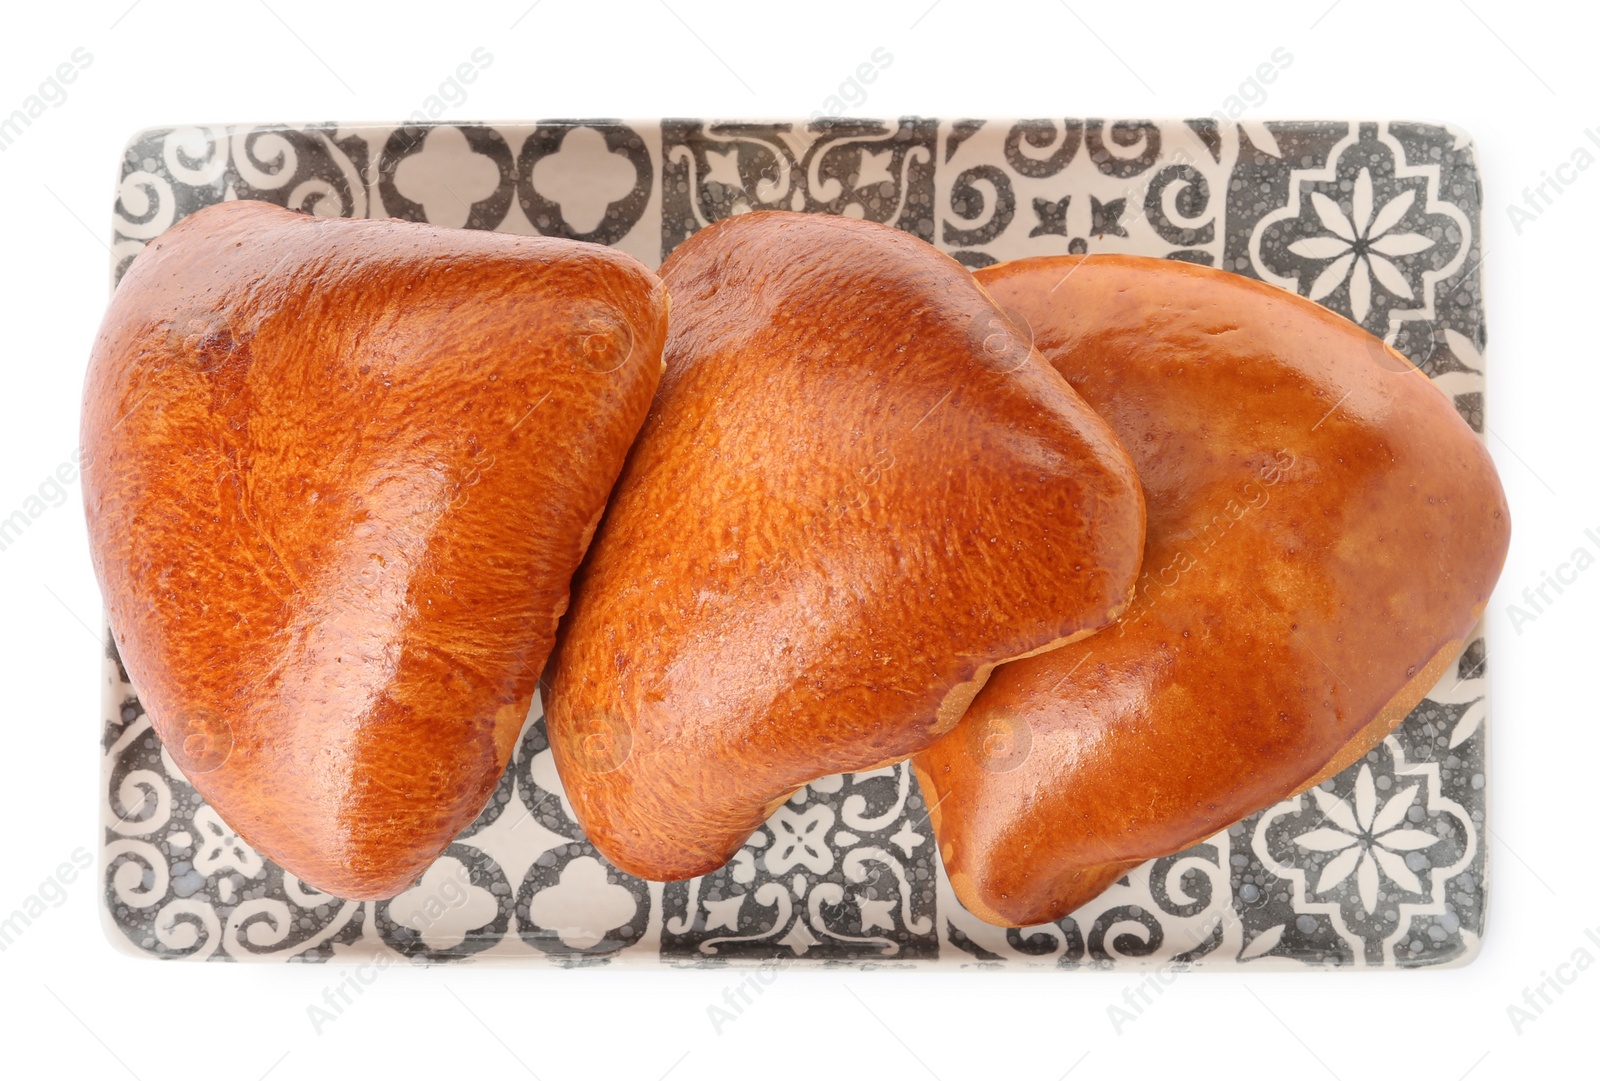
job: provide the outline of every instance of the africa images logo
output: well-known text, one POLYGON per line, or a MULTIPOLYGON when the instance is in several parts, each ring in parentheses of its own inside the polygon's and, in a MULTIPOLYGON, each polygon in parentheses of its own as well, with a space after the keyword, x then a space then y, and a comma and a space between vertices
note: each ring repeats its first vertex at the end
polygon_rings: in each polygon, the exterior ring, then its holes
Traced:
POLYGON ((68 100, 67 85, 75 82, 81 72, 93 63, 94 57, 86 48, 79 47, 70 54, 69 60, 63 62, 8 116, 0 117, 0 151, 7 150, 35 120, 43 116, 48 108, 58 108, 68 100))

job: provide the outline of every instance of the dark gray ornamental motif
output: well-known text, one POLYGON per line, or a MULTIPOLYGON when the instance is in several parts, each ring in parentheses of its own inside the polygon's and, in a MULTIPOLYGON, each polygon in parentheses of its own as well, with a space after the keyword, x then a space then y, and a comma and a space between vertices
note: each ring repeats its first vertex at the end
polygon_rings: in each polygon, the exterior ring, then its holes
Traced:
POLYGON ((772 209, 851 216, 894 226, 931 242, 933 238, 933 175, 937 122, 906 117, 897 122, 821 119, 805 124, 710 123, 702 121, 664 121, 661 126, 662 159, 662 259, 697 229, 736 213, 772 209))
MULTIPOLYGON (((960 907, 940 866, 923 797, 907 765, 817 780, 780 807, 721 870, 687 882, 651 883, 618 872, 582 835, 559 783, 537 702, 508 769, 484 811, 409 890, 386 902, 348 902, 320 893, 255 853, 194 791, 154 733, 112 647, 105 660, 101 866, 112 941, 141 956, 217 961, 367 959, 447 963, 499 957, 561 965, 808 963, 1085 968, 1143 964, 1404 967, 1459 963, 1476 953, 1485 921, 1486 646, 1475 636, 1451 672, 1389 737, 1357 764, 1314 790, 1271 806, 1196 846, 1137 868, 1067 920, 1019 930, 986 925, 960 907)), ((155 129, 136 136, 125 152, 113 219, 113 281, 148 242, 196 209, 230 199, 259 199, 313 214, 401 219, 611 243, 655 265, 696 230, 731 215, 771 208, 852 216, 889 224, 937 245, 971 268, 1031 255, 1119 251, 1200 263, 1284 286, 1360 324, 1418 364, 1482 432, 1484 343, 1479 176, 1472 144, 1456 130, 1428 124, 1069 118, 862 120, 827 117, 793 122, 580 120, 519 125, 279 126, 155 129)))
POLYGON ((666 884, 662 952, 698 962, 731 958, 771 961, 774 955, 836 961, 920 960, 937 958, 939 945, 934 930, 937 871, 927 811, 906 763, 874 771, 826 778, 801 790, 758 830, 722 870, 687 882, 666 884))

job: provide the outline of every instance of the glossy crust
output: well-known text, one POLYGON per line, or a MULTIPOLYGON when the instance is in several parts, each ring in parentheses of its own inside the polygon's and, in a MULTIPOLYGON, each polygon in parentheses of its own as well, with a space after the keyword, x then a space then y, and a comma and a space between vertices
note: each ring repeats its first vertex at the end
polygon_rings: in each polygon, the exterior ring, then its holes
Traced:
POLYGON ((1447 399, 1405 359, 1345 319, 1285 291, 1209 268, 1132 256, 1030 259, 984 269, 977 276, 1001 304, 1030 321, 1039 349, 1118 433, 1138 466, 1150 512, 1143 570, 1134 603, 1116 626, 1078 645, 999 669, 956 730, 914 760, 947 869, 960 901, 990 923, 1025 926, 1057 920, 1088 901, 1139 862, 1179 851, 1256 810, 1318 782, 1371 749, 1438 679, 1483 609, 1504 560, 1509 534, 1508 510, 1490 457, 1447 399))
POLYGON ((82 425, 85 497, 93 559, 122 659, 164 746, 207 801, 254 847, 314 887, 348 899, 385 898, 405 889, 480 810, 507 763, 568 599, 569 585, 658 381, 667 305, 662 283, 634 259, 597 246, 384 221, 322 219, 246 201, 203 209, 171 229, 139 255, 115 294, 90 360, 82 425))
POLYGON ((619 868, 652 879, 682 879, 718 868, 796 788, 821 776, 894 762, 921 748, 956 721, 995 662, 1051 647, 1103 625, 1128 602, 1142 543, 1143 511, 1130 461, 1104 426, 949 257, 892 228, 843 218, 761 212, 715 224, 684 243, 661 270, 675 303, 662 387, 614 496, 579 585, 555 663, 547 722, 557 765, 585 833, 619 868))

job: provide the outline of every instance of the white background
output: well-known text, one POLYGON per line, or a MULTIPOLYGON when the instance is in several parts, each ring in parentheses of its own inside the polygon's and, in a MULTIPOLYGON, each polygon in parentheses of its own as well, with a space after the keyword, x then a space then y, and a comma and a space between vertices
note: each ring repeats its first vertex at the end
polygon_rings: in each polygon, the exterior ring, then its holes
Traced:
MULTIPOLYGON (((1600 569, 1589 570, 1535 621, 1514 632, 1505 607, 1600 530, 1593 457, 1600 417, 1594 334, 1599 166, 1589 171, 1518 235, 1505 208, 1600 129, 1595 9, 1497 0, 1421 3, 1374 0, 1244 2, 1212 15, 1187 2, 910 0, 880 4, 540 1, 336 6, 307 0, 10 5, 0 44, 0 115, 11 111, 80 45, 94 56, 68 94, 0 155, 5 321, 0 397, 0 517, 17 508, 75 449, 82 370, 107 293, 109 215, 122 142, 137 128, 165 123, 287 120, 394 121, 412 112, 479 45, 495 60, 448 119, 809 115, 880 45, 894 56, 856 112, 892 116, 1181 116, 1210 114, 1280 45, 1294 57, 1251 117, 1448 119, 1476 136, 1485 174, 1491 447, 1513 506, 1513 549, 1490 613, 1493 756, 1490 925, 1482 957, 1464 970, 1381 974, 1184 974, 1119 1036, 1106 1013, 1139 974, 784 972, 738 1021, 715 1033, 706 1010, 742 973, 390 968, 338 1021, 315 1033, 306 1009, 346 972, 329 966, 162 964, 114 953, 98 925, 96 876, 87 874, 0 956, 0 1073, 13 1076, 289 1078, 345 1074, 656 1079, 729 1075, 1028 1079, 1263 1075, 1352 1078, 1595 1076, 1599 963, 1517 1034, 1506 1008, 1582 947, 1600 961, 1600 855, 1592 830, 1600 752, 1594 690, 1600 569)), ((0 648, 5 702, 0 915, 20 904, 76 849, 97 846, 99 611, 76 487, 0 557, 0 648)))

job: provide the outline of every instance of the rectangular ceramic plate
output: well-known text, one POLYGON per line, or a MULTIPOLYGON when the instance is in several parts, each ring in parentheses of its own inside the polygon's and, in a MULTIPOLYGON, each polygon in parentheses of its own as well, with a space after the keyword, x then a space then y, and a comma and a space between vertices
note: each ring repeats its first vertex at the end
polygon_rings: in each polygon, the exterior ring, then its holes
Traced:
MULTIPOLYGON (((1463 962, 1477 951, 1484 922, 1486 688, 1483 641, 1476 635, 1457 664, 1400 727, 1361 762, 1314 792, 1279 803, 1185 852, 1142 866, 1068 920, 1020 931, 989 927, 960 908, 944 878, 919 790, 906 765, 822 780, 797 793, 722 871, 684 883, 648 883, 610 869, 578 830, 557 780, 537 700, 511 765, 485 811, 412 890, 389 902, 347 903, 314 891, 251 851, 185 781, 156 739, 113 649, 106 650, 102 793, 104 912, 112 941, 142 956, 204 960, 320 960, 389 954, 415 960, 696 965, 789 961, 859 965, 1061 967, 1149 964, 1411 967, 1463 962), (1370 833, 1374 817, 1434 834, 1434 844, 1394 853, 1370 833), (1351 835, 1342 852, 1311 851, 1296 840, 1327 826, 1351 835)), ((911 232, 973 267, 1029 255, 1120 251, 1208 264, 1305 294, 1381 336, 1422 367, 1481 433, 1483 405, 1480 185, 1473 147, 1461 131, 1423 123, 908 119, 733 123, 697 120, 345 127, 332 125, 159 129, 140 134, 126 147, 114 217, 114 279, 149 240, 189 213, 225 199, 258 199, 326 215, 427 220, 440 225, 555 235, 614 245, 655 266, 687 236, 721 217, 763 207, 864 217, 911 232), (1364 241, 1409 234, 1427 239, 1370 245, 1364 241)))

